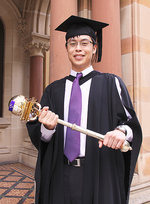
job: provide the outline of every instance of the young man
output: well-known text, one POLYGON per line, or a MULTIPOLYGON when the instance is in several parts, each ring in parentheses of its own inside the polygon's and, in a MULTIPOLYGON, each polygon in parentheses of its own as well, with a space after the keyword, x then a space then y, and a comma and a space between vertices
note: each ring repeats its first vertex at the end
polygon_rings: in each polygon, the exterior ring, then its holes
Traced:
POLYGON ((36 199, 35 203, 48 204, 124 204, 128 203, 130 186, 142 139, 140 126, 130 100, 126 87, 120 78, 114 75, 94 71, 91 64, 96 52, 98 52, 98 57, 97 61, 101 61, 102 35, 102 30, 107 24, 82 18, 75 16, 71 16, 57 28, 57 30, 67 32, 66 37, 66 47, 69 59, 72 65, 71 75, 50 84, 45 90, 41 100, 41 104, 43 108, 39 117, 38 121, 27 123, 27 126, 31 140, 35 146, 39 151, 37 162, 35 177, 36 181, 36 199), (105 135, 104 141, 99 141, 96 139, 57 124, 58 116, 66 121, 74 122, 80 126, 105 135), (125 140, 128 140, 132 146, 133 150, 124 153, 120 151, 125 140), (96 37, 95 32, 97 32, 98 42, 96 42, 96 37), (78 89, 75 93, 73 89, 78 89))

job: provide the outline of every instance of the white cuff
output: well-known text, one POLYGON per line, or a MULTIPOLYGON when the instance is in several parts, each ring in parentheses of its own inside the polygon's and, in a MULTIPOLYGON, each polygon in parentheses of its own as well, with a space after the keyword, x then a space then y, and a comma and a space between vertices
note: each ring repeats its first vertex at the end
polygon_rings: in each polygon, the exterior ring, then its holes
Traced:
POLYGON ((55 129, 53 130, 49 130, 45 128, 43 124, 41 124, 41 140, 45 142, 49 142, 51 139, 56 130, 55 129))
POLYGON ((127 131, 126 140, 130 142, 132 142, 133 138, 133 132, 131 128, 127 125, 123 125, 126 129, 127 131))

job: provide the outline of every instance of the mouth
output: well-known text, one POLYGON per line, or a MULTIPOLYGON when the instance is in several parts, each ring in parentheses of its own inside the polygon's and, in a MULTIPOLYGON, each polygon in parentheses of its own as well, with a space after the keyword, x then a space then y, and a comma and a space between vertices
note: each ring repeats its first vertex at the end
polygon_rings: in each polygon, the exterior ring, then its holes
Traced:
POLYGON ((84 58, 85 55, 80 54, 76 54, 75 56, 74 54, 74 58, 79 60, 84 58))

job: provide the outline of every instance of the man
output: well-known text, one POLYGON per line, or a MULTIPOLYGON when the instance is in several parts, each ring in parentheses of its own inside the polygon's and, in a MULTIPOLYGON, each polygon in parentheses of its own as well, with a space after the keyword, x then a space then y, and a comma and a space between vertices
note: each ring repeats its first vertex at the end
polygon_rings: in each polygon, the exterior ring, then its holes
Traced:
POLYGON ((97 61, 101 61, 102 35, 102 28, 108 25, 103 23, 74 16, 71 16, 55 30, 67 32, 66 37, 66 47, 69 59, 72 65, 71 75, 50 84, 45 90, 41 100, 42 109, 38 121, 27 123, 27 126, 31 140, 39 151, 38 156, 35 176, 36 182, 36 203, 47 204, 123 204, 128 203, 130 187, 142 139, 140 126, 130 100, 126 87, 120 78, 111 74, 101 73, 93 70, 91 63, 97 52, 97 61), (80 126, 105 135, 104 141, 99 141, 96 139, 69 129, 57 123, 58 116, 66 121, 75 120, 80 126), (125 140, 129 140, 133 150, 124 153, 120 151, 125 140), (78 86, 78 93, 73 94, 73 88, 78 86), (73 108, 70 107, 72 102, 76 102, 73 108), (78 148, 78 153, 74 154, 75 148, 78 148), (96 42, 96 37, 95 32, 97 32, 98 42, 96 42), (75 106, 79 106, 77 111, 75 106), (76 138, 76 142, 72 141, 76 138))

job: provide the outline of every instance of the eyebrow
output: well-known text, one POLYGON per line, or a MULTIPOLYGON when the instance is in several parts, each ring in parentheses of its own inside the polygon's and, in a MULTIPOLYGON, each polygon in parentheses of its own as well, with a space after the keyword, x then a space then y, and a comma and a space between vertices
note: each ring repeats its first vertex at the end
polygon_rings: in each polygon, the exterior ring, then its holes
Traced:
MULTIPOLYGON (((84 38, 82 40, 81 38, 81 42, 83 40, 88 40, 92 41, 90 39, 84 38)), ((77 41, 73 38, 69 40, 69 42, 72 41, 77 41)))

